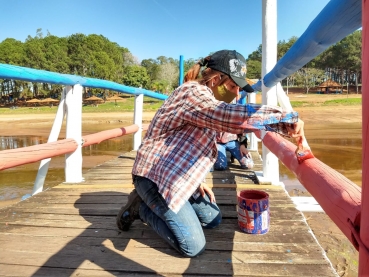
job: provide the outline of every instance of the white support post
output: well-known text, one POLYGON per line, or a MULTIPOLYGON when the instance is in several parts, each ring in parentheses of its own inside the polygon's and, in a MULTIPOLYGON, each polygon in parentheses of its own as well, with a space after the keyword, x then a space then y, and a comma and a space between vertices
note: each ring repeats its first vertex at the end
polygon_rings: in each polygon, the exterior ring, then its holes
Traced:
MULTIPOLYGON (((254 133, 250 133, 249 136, 250 141, 249 146, 249 150, 257 151, 258 149, 258 142, 259 140, 254 133)), ((247 94, 247 102, 250 103, 256 103, 256 93, 252 92, 247 94)))
POLYGON ((66 88, 67 92, 66 97, 66 115, 67 113, 66 122, 66 138, 71 138, 75 140, 78 144, 77 149, 72 153, 65 155, 65 162, 66 160, 65 169, 65 183, 78 183, 84 181, 84 179, 82 176, 82 103, 83 87, 80 85, 74 85, 73 87, 69 86, 66 88))
MULTIPOLYGON (((262 15, 263 13, 262 22, 262 78, 269 72, 272 70, 276 63, 277 53, 277 7, 276 0, 263 0, 262 5, 262 15)), ((263 144, 262 149, 264 177, 269 180, 274 184, 279 183, 279 167, 278 158, 268 149, 263 144)), ((268 105, 277 105, 277 101, 276 88, 269 88, 262 84, 262 103, 268 105)))
MULTIPOLYGON (((48 143, 57 141, 60 133, 65 114, 65 106, 66 88, 64 88, 54 121, 48 140, 48 143)), ((51 159, 52 158, 48 158, 41 161, 34 185, 33 192, 32 190, 32 195, 34 195, 40 192, 42 192, 44 183, 48 170, 51 159)))
POLYGON ((135 95, 134 112, 134 124, 138 125, 139 128, 137 132, 135 133, 134 134, 134 141, 133 150, 136 151, 137 151, 142 141, 142 121, 143 115, 142 117, 143 109, 143 94, 138 94, 140 95, 135 95))
POLYGON ((279 104, 285 111, 292 112, 293 110, 292 106, 288 97, 283 89, 283 88, 280 82, 278 84, 277 82, 276 88, 277 96, 279 104))

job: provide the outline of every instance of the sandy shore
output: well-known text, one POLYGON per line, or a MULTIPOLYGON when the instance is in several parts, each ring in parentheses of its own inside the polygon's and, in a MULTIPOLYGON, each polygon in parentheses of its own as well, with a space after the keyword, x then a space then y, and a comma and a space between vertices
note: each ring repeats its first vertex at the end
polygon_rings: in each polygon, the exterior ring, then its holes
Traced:
MULTIPOLYGON (((326 252, 334 267, 339 275, 347 277, 357 276, 358 253, 354 248, 349 241, 329 218, 325 213, 304 213, 307 221, 315 236, 326 252)), ((318 107, 320 108, 308 107, 300 108, 296 109, 305 123, 307 137, 320 137, 322 128, 328 125, 335 125, 338 129, 343 124, 361 123, 361 106, 336 106, 334 107, 318 107)), ((56 114, 43 114, 7 115, 9 114, 0 116, 0 125, 1 135, 6 136, 10 136, 36 134, 42 136, 48 136, 56 114)), ((87 113, 83 114, 83 123, 90 126, 95 124, 98 129, 104 130, 109 129, 109 125, 121 124, 122 127, 132 124, 133 120, 133 113, 123 113, 87 113)), ((112 158, 109 156, 102 156, 97 158, 84 159, 84 163, 88 163, 87 166, 92 167, 112 158)), ((149 122, 155 113, 144 113, 143 118, 144 122, 149 122)), ((302 192, 296 191, 297 195, 306 195, 306 192, 302 192)), ((84 130, 84 134, 89 133, 89 130, 84 130)))

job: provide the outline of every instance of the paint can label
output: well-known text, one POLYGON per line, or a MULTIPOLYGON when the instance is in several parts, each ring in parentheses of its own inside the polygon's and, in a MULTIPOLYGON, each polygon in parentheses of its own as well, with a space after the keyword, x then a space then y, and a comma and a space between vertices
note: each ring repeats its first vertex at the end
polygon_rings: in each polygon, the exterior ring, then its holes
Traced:
POLYGON ((267 230, 269 227, 269 213, 267 209, 266 211, 262 212, 261 216, 262 220, 262 230, 267 230))

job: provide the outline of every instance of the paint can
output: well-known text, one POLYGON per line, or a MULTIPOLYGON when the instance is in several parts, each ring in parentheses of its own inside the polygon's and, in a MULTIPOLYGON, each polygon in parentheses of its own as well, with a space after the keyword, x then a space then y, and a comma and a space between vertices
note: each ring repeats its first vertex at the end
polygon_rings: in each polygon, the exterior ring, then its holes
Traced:
POLYGON ((257 190, 243 190, 238 192, 237 193, 237 200, 238 224, 241 230, 246 233, 253 234, 264 234, 268 232, 269 228, 270 221, 269 204, 269 195, 265 192, 257 190))

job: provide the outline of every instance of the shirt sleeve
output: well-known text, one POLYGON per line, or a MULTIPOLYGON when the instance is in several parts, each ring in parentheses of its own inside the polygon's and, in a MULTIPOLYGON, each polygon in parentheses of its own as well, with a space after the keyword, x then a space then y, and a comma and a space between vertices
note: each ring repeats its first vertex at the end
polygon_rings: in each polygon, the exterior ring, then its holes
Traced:
POLYGON ((187 89, 185 101, 183 103, 183 118, 190 123, 200 127, 209 128, 214 130, 236 134, 244 132, 248 132, 258 130, 265 130, 274 131, 287 136, 287 126, 292 124, 298 121, 298 116, 297 112, 285 112, 280 107, 255 104, 248 104, 244 105, 238 104, 229 104, 215 99, 210 89, 205 86, 198 85, 187 89))

